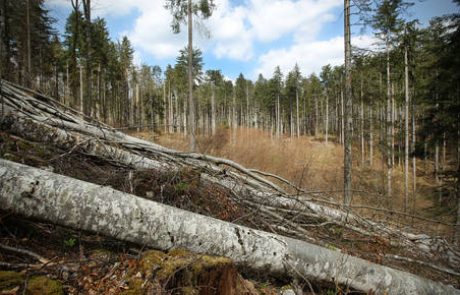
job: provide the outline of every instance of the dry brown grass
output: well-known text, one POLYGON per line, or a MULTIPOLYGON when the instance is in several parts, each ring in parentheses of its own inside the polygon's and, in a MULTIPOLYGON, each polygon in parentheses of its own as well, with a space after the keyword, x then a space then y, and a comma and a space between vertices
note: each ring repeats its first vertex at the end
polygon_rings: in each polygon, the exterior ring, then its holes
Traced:
MULTIPOLYGON (((197 141, 199 152, 226 158, 233 160, 247 167, 265 171, 279 175, 293 182, 306 190, 322 192, 333 201, 340 202, 342 198, 343 176, 343 147, 331 141, 327 144, 321 139, 303 136, 296 138, 284 137, 280 139, 275 139, 267 132, 255 129, 239 128, 236 135, 236 143, 231 143, 231 134, 229 129, 219 129, 215 136, 198 136, 197 141)), ((385 195, 385 167, 379 154, 375 149, 374 165, 370 167, 368 161, 363 167, 360 162, 359 150, 354 149, 353 185, 354 191, 353 204, 384 208, 402 211, 404 200, 403 188, 404 182, 402 166, 395 166, 393 174, 393 196, 390 200, 385 195)), ((422 170, 417 180, 419 189, 413 215, 439 219, 445 222, 454 222, 454 216, 445 212, 439 214, 438 205, 432 197, 426 197, 433 194, 434 185, 430 174, 426 171, 427 167, 431 167, 430 163, 417 163, 422 170)), ((182 135, 174 134, 165 134, 155 139, 158 144, 184 151, 188 151, 188 139, 182 135)), ((384 218, 397 224, 401 221, 399 216, 360 210, 363 214, 370 215, 376 218, 384 218)), ((444 231, 448 230, 445 226, 432 224, 428 226, 434 231, 444 231)), ((134 135, 152 140, 152 133, 142 132, 134 135)))

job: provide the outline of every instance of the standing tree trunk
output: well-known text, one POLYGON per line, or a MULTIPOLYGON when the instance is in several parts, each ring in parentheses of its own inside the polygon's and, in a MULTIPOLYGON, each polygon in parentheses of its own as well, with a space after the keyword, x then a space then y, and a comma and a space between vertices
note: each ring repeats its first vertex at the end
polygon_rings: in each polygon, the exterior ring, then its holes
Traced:
POLYGON ((30 84, 32 71, 31 54, 31 33, 30 12, 30 0, 26 0, 26 23, 27 43, 27 70, 26 72, 27 76, 25 77, 26 85, 29 86, 30 84))
POLYGON ((319 118, 318 101, 318 96, 316 95, 314 95, 314 99, 315 113, 314 132, 314 136, 317 137, 319 132, 318 120, 319 118))
POLYGON ((298 88, 296 85, 296 130, 297 136, 299 139, 300 135, 300 129, 299 106, 299 101, 298 88))
POLYGON ((142 104, 140 100, 139 87, 139 82, 136 82, 135 90, 135 94, 137 107, 138 125, 138 126, 137 130, 140 131, 143 126, 143 109, 142 104))
POLYGON ((369 166, 372 167, 373 163, 373 109, 371 104, 369 107, 369 166))
POLYGON ((236 144, 236 133, 237 123, 236 104, 236 92, 234 92, 232 100, 232 104, 231 123, 231 132, 232 130, 231 139, 231 144, 234 145, 236 144))
POLYGON ((409 176, 408 178, 409 168, 409 78, 408 55, 408 50, 406 45, 404 53, 405 71, 405 127, 404 125, 405 133, 405 147, 404 170, 404 212, 406 212, 408 208, 409 183, 409 176))
POLYGON ((167 102, 166 89, 166 81, 163 81, 163 100, 164 110, 163 115, 164 113, 163 119, 164 131, 165 135, 168 131, 168 115, 166 111, 167 110, 167 106, 169 102, 168 100, 167 102))
POLYGON ((361 150, 361 166, 364 166, 365 162, 365 150, 364 131, 364 111, 363 92, 363 80, 362 75, 361 73, 360 93, 360 126, 361 150))
POLYGON ((326 90, 325 105, 326 103, 325 120, 325 143, 328 144, 329 128, 329 98, 326 90))
MULTIPOLYGON (((460 114, 458 114, 457 117, 457 184, 456 188, 457 206, 457 215, 456 224, 455 237, 455 241, 459 246, 460 244, 460 114)), ((457 94, 458 95, 458 91, 457 94)))
POLYGON ((86 101, 84 105, 85 107, 83 112, 87 115, 92 115, 93 102, 92 99, 92 72, 91 67, 92 57, 91 50, 92 52, 91 37, 91 0, 84 0, 83 3, 85 18, 86 24, 85 28, 86 48, 86 101))
POLYGON ((412 116, 412 151, 411 149, 412 155, 412 192, 413 196, 412 205, 412 209, 413 213, 415 211, 416 199, 416 187, 417 183, 416 174, 416 157, 415 153, 416 139, 416 134, 415 113, 415 108, 414 97, 411 101, 412 109, 411 108, 412 116))
POLYGON ((84 102, 83 85, 83 67, 80 63, 79 67, 80 73, 80 112, 84 113, 84 107, 85 103, 84 102))
POLYGON ((341 140, 340 142, 343 146, 344 142, 344 124, 345 126, 344 117, 344 95, 342 87, 342 84, 341 86, 341 90, 340 95, 341 95, 340 99, 341 99, 340 103, 341 113, 340 120, 341 126, 340 130, 341 130, 340 136, 341 134, 341 140))
POLYGON ((349 206, 352 198, 352 140, 351 136, 352 124, 352 101, 351 84, 352 80, 351 73, 351 52, 350 9, 350 0, 344 0, 345 8, 344 18, 345 36, 345 108, 344 150, 344 204, 347 208, 349 206))
POLYGON ((214 82, 211 82, 212 93, 211 94, 211 134, 214 136, 216 132, 216 116, 215 97, 215 87, 214 82))
POLYGON ((386 149, 387 167, 387 197, 391 197, 392 193, 392 169, 393 165, 392 158, 392 133, 392 108, 391 87, 390 66, 389 37, 387 34, 386 40, 387 38, 386 45, 386 61, 387 83, 387 112, 386 116, 387 128, 387 145, 386 149))
POLYGON ((281 131, 280 114, 280 98, 278 93, 277 97, 276 108, 276 136, 279 140, 281 131))
POLYGON ((189 109, 189 117, 190 139, 190 150, 195 153, 196 149, 196 140, 195 135, 196 130, 195 119, 195 107, 193 97, 193 37, 193 33, 192 4, 192 0, 188 0, 188 87, 189 109))

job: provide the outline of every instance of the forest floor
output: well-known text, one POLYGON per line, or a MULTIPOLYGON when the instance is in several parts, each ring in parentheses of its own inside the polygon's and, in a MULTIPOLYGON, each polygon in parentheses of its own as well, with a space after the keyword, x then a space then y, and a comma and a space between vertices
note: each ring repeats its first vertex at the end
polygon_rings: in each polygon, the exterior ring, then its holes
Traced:
MULTIPOLYGON (((343 175, 343 147, 336 143, 333 136, 326 145, 323 137, 302 136, 298 138, 283 137, 282 139, 276 139, 267 132, 255 129, 239 128, 235 137, 235 142, 231 142, 230 129, 217 129, 215 136, 197 136, 197 146, 199 152, 233 160, 247 167, 279 175, 289 180, 307 191, 320 193, 334 202, 340 203, 342 199, 343 175)), ((366 145, 365 160, 362 164, 359 147, 355 146, 353 152, 354 161, 353 170, 353 186, 354 190, 352 204, 358 207, 366 207, 381 208, 390 211, 382 211, 368 210, 364 208, 355 208, 358 212, 374 219, 380 219, 397 225, 403 223, 419 229, 424 233, 434 235, 442 235, 448 238, 454 236, 453 227, 447 225, 455 223, 457 205, 455 198, 449 197, 449 192, 445 190, 441 198, 439 187, 434 178, 434 165, 432 161, 417 159, 416 197, 414 202, 412 190, 412 179, 410 175, 408 215, 396 214, 390 212, 397 211, 402 213, 404 205, 404 168, 402 162, 399 166, 397 157, 393 173, 393 194, 391 198, 385 197, 386 177, 385 165, 378 150, 375 146, 372 167, 369 160, 369 146, 366 145), (409 215, 430 219, 435 222, 414 221, 409 215)), ((131 135, 146 139, 177 150, 187 151, 189 146, 189 139, 179 134, 163 134, 154 138, 151 132, 132 132, 131 135)))

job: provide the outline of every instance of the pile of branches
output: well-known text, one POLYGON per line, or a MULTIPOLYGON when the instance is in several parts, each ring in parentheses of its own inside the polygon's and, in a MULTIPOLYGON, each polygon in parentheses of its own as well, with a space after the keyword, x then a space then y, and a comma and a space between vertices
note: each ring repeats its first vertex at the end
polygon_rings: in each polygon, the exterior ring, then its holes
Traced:
POLYGON ((443 238, 404 231, 393 226, 364 218, 352 210, 333 203, 319 193, 308 193, 287 180, 278 176, 247 168, 229 160, 197 153, 187 153, 174 150, 122 133, 109 126, 68 107, 49 97, 2 80, 0 113, 3 114, 0 124, 2 130, 29 141, 41 142, 55 146, 68 154, 75 153, 99 158, 109 162, 136 170, 151 170, 161 174, 186 169, 192 169, 199 174, 200 185, 218 187, 228 192, 234 202, 249 209, 250 218, 242 217, 235 222, 254 228, 293 238, 358 256, 407 271, 422 274, 430 274, 431 278, 455 285, 459 285, 460 251, 456 246, 443 238), (360 241, 387 249, 375 254, 375 248, 366 249, 362 247, 355 249, 356 243, 344 243, 347 241, 360 241), (332 232, 338 234, 334 240, 330 238, 332 232))

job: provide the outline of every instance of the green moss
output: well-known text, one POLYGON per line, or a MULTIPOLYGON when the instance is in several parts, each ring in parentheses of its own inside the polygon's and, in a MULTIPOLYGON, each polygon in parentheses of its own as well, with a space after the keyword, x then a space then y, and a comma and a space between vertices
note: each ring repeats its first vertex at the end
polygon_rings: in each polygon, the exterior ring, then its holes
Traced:
MULTIPOLYGON (((180 249, 172 249, 168 254, 162 262, 158 271, 157 276, 158 280, 162 281, 167 279, 174 275, 177 271, 183 269, 185 270, 192 261, 193 257, 188 251, 180 249)), ((187 282, 191 278, 186 278, 187 282)), ((187 272, 183 273, 188 276, 187 272)))
POLYGON ((183 287, 181 290, 183 295, 195 295, 199 294, 199 292, 196 288, 188 286, 189 287, 183 287))
POLYGON ((154 250, 150 250, 143 253, 139 263, 139 269, 145 276, 149 277, 153 275, 154 271, 155 271, 162 266, 163 262, 165 259, 166 255, 162 252, 154 250))
MULTIPOLYGON (((208 284, 207 280, 211 279, 210 273, 232 265, 232 261, 227 258, 203 255, 197 255, 183 249, 173 249, 166 254, 159 251, 148 251, 143 254, 140 260, 138 269, 145 278, 162 283, 168 282, 168 288, 180 288, 182 294, 198 294, 196 287, 203 279, 208 284)), ((137 289, 133 287, 133 292, 136 292, 137 289)), ((142 294, 140 293, 126 293, 129 294, 142 294)))
POLYGON ((50 279, 45 276, 37 276, 33 277, 28 281, 27 286, 26 294, 31 295, 63 295, 64 293, 62 285, 60 281, 50 279))
POLYGON ((142 286, 143 284, 143 280, 137 278, 133 278, 128 282, 129 289, 122 292, 121 295, 137 295, 144 294, 146 290, 144 290, 142 286))
POLYGON ((205 255, 203 256, 202 256, 198 259, 191 265, 191 269, 193 272, 195 276, 199 275, 202 271, 213 268, 218 268, 226 266, 230 266, 233 262, 229 259, 224 257, 210 256, 205 255))
POLYGON ((0 271, 0 291, 10 290, 11 289, 15 288, 15 287, 23 284, 24 280, 24 275, 20 273, 11 271, 0 271))
POLYGON ((175 190, 177 194, 183 194, 187 192, 189 185, 187 183, 183 182, 180 182, 175 185, 175 190))

